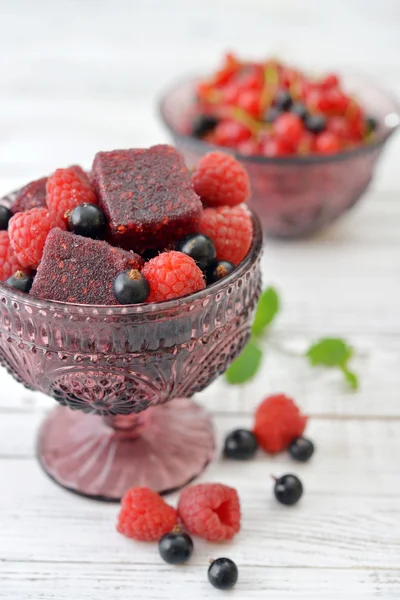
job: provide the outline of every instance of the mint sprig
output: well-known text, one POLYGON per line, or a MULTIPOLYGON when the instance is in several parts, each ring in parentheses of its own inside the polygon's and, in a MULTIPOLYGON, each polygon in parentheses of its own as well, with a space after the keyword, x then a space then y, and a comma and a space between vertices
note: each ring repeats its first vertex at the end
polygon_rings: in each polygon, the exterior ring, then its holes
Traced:
POLYGON ((253 335, 260 335, 268 325, 270 325, 279 311, 280 307, 279 302, 279 297, 277 292, 274 287, 269 287, 260 296, 256 311, 255 317, 252 328, 253 335))
POLYGON ((348 368, 348 363, 353 355, 353 349, 343 339, 337 338, 324 338, 313 344, 308 350, 306 354, 312 366, 322 366, 339 368, 342 372, 351 389, 356 390, 358 387, 358 376, 348 368))

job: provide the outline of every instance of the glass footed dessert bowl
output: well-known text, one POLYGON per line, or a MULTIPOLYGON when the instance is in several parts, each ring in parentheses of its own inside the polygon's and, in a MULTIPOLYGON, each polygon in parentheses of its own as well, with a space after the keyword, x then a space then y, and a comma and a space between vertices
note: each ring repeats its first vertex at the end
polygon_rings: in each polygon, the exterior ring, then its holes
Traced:
MULTIPOLYGON (((163 494, 180 488, 202 472, 214 454, 214 437, 210 416, 190 398, 193 394, 204 389, 225 370, 242 349, 250 336, 252 319, 261 287, 260 259, 263 236, 258 219, 253 212, 253 242, 248 255, 230 275, 205 289, 189 296, 160 303, 118 306, 83 305, 36 299, 0 283, 0 361, 14 378, 29 389, 42 392, 52 397, 61 405, 52 412, 40 429, 37 450, 41 466, 54 481, 73 492, 101 500, 118 501, 127 489, 133 485, 147 486, 163 494)), ((9 206, 16 195, 10 194, 0 203, 9 206)))

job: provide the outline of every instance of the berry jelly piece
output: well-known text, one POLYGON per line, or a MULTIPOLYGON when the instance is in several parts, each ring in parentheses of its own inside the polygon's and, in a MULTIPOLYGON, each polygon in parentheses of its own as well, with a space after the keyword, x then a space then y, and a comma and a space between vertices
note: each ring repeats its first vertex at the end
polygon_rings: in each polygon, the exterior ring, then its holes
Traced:
POLYGON ((114 245, 140 252, 149 248, 164 247, 185 237, 189 234, 198 231, 202 208, 200 200, 193 188, 190 174, 180 154, 170 145, 158 145, 147 149, 131 149, 97 153, 94 160, 92 172, 92 181, 99 198, 99 202, 105 213, 108 221, 110 242, 114 245))
POLYGON ((30 293, 39 298, 73 303, 112 305, 118 304, 113 291, 113 282, 118 273, 130 269, 140 269, 143 263, 141 257, 134 253, 125 251, 111 246, 106 242, 86 238, 55 228, 48 235, 44 249, 42 260, 40 264, 30 293))

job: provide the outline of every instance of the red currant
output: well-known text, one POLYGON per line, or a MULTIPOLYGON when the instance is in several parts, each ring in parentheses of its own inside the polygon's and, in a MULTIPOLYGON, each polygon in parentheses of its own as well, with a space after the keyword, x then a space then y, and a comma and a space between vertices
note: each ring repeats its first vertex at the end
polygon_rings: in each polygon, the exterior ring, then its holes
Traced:
POLYGON ((340 145, 338 137, 334 134, 328 131, 326 131, 316 136, 314 146, 315 151, 320 154, 331 154, 336 153, 340 149, 340 145))
POLYGON ((258 154, 260 154, 260 146, 256 141, 252 139, 248 139, 248 140, 240 142, 237 146, 236 150, 237 148, 238 153, 248 156, 254 156, 258 154))
POLYGON ((247 140, 251 137, 251 133, 247 127, 241 123, 231 120, 224 120, 217 125, 214 131, 214 139, 216 144, 223 146, 235 146, 239 143, 247 140))
POLYGON ((273 130, 276 137, 281 139, 287 143, 294 146, 298 144, 304 130, 304 125, 301 119, 296 115, 292 113, 283 113, 277 117, 273 125, 273 130))
POLYGON ((332 88, 340 86, 339 85, 339 79, 337 75, 333 73, 330 73, 323 78, 320 84, 321 88, 328 89, 332 88))
POLYGON ((280 157, 288 155, 293 153, 292 147, 286 143, 282 139, 270 137, 270 138, 264 140, 264 141, 261 145, 261 151, 264 156, 271 157, 280 157))
POLYGON ((258 91, 252 90, 245 90, 240 93, 237 101, 237 105, 249 114, 254 117, 259 117, 260 113, 260 95, 258 91))

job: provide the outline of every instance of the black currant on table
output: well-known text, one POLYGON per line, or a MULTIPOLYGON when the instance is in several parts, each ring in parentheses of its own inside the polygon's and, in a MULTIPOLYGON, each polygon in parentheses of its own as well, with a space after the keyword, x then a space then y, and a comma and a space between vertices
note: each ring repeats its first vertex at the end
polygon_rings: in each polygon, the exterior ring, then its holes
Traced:
POLYGON ((106 219, 104 213, 101 208, 93 204, 88 203, 84 203, 77 206, 70 214, 68 218, 69 228, 74 234, 95 239, 101 239, 103 238, 106 225, 106 219))
POLYGON ((256 438, 252 431, 245 429, 237 429, 228 434, 225 440, 224 449, 224 456, 227 458, 237 460, 247 460, 252 458, 256 453, 258 446, 256 438))
POLYGON ((160 555, 164 561, 170 564, 182 564, 188 561, 193 553, 194 545, 191 537, 187 533, 180 531, 171 531, 163 536, 160 540, 158 546, 160 555))
POLYGON ((219 558, 212 561, 208 570, 208 578, 211 584, 216 588, 222 590, 227 590, 233 588, 238 579, 238 569, 235 563, 230 558, 219 558))
POLYGON ((130 270, 119 273, 114 280, 113 285, 113 291, 116 298, 121 304, 136 304, 145 302, 150 292, 150 286, 148 281, 144 275, 139 271, 135 269, 130 270))
POLYGON ((302 462, 307 462, 311 458, 314 453, 315 448, 312 441, 304 437, 301 436, 294 439, 289 446, 288 450, 291 457, 296 460, 302 462))
POLYGON ((25 293, 29 293, 33 283, 33 278, 22 271, 17 271, 16 273, 7 279, 5 283, 7 285, 25 293))
POLYGON ((189 256, 195 260, 199 268, 204 271, 216 258, 216 250, 213 242, 208 236, 201 234, 191 234, 179 242, 176 247, 177 250, 189 256))
POLYGON ((303 486, 300 480, 296 475, 290 474, 286 474, 275 480, 274 493, 277 500, 282 504, 289 506, 296 504, 299 501, 303 494, 303 486))

